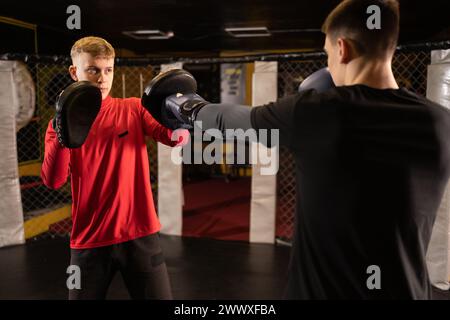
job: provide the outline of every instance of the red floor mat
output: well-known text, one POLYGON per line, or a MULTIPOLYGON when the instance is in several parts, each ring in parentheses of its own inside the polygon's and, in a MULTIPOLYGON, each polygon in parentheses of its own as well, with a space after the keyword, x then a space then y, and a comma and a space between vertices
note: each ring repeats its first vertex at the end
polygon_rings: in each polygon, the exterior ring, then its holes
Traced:
POLYGON ((223 179, 214 179, 186 184, 184 186, 184 198, 185 204, 183 210, 183 236, 204 237, 226 240, 236 240, 249 241, 250 206, 251 190, 251 178, 240 178, 237 180, 227 182, 223 179))

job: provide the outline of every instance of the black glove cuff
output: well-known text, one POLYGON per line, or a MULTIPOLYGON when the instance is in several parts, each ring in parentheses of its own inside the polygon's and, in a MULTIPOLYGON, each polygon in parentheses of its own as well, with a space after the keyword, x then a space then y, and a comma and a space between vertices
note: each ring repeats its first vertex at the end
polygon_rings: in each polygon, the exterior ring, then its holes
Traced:
POLYGON ((190 124, 193 125, 194 121, 196 121, 196 119, 197 115, 201 108, 210 103, 210 102, 203 100, 189 100, 191 101, 187 101, 180 107, 181 114, 187 118, 188 118, 190 124))

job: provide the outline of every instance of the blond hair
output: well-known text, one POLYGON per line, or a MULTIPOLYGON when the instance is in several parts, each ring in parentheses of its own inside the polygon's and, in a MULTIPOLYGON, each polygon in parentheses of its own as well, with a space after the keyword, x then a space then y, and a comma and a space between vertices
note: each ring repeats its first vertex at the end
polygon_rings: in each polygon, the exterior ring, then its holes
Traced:
POLYGON ((88 53, 94 57, 99 57, 115 58, 115 50, 109 42, 104 39, 99 37, 90 36, 82 38, 75 42, 71 49, 71 56, 72 60, 82 53, 88 53))

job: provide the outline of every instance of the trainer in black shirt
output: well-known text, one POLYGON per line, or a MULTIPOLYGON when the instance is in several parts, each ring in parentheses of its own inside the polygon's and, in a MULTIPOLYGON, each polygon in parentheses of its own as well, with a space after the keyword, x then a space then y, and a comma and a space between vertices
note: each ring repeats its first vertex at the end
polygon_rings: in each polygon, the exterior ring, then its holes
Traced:
POLYGON ((297 184, 297 202, 295 228, 286 297, 292 299, 430 299, 431 289, 425 261, 425 256, 436 214, 449 176, 450 154, 450 114, 447 109, 404 89, 399 88, 392 73, 391 62, 397 43, 399 28, 399 8, 396 0, 345 0, 330 13, 322 27, 326 36, 324 48, 328 55, 328 67, 336 87, 321 93, 312 89, 282 99, 264 106, 251 108, 226 104, 210 104, 197 95, 174 95, 167 98, 163 107, 170 111, 181 122, 193 125, 195 121, 202 121, 202 129, 217 128, 224 130, 230 128, 279 129, 280 144, 288 146, 295 156, 297 184), (367 8, 372 5, 380 7, 381 28, 368 28, 367 23, 367 8), (367 284, 369 270, 377 270, 380 274, 380 287, 373 288, 367 284))

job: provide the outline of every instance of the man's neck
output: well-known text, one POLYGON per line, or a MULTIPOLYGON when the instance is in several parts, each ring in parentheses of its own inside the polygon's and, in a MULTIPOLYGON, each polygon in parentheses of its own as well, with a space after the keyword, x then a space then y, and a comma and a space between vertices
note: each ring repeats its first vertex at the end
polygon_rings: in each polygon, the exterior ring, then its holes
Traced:
POLYGON ((348 63, 345 78, 345 85, 352 85, 361 84, 378 89, 399 89, 398 85, 392 72, 391 63, 390 61, 373 60, 369 61, 361 58, 357 58, 348 63))

